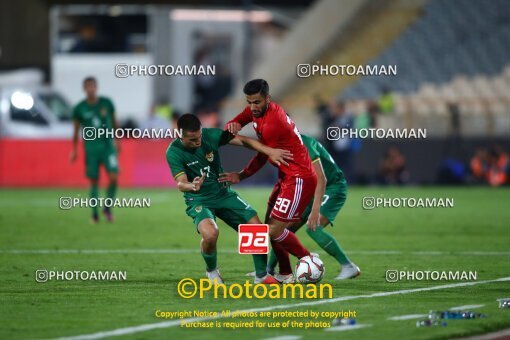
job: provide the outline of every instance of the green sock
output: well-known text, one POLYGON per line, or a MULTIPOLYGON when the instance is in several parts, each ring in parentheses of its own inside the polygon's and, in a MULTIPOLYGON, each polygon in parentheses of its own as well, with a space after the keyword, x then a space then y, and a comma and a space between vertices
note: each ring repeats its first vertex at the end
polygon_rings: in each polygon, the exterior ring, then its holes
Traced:
POLYGON ((318 228, 314 231, 307 228, 306 231, 309 236, 324 250, 330 255, 336 259, 340 264, 345 265, 351 262, 342 249, 339 244, 333 236, 325 231, 324 231, 323 227, 316 227, 318 228))
POLYGON ((267 271, 270 272, 275 272, 275 269, 278 261, 274 251, 272 248, 271 250, 269 258, 269 259, 267 262, 267 271))
POLYGON ((258 278, 264 277, 267 273, 266 269, 267 259, 267 255, 265 254, 254 254, 253 256, 253 260, 255 268, 256 277, 260 277, 258 278))
MULTIPOLYGON (((98 185, 96 184, 91 184, 90 189, 89 197, 92 199, 93 198, 97 200, 98 198, 98 185)), ((98 214, 98 210, 97 205, 96 206, 92 208, 93 215, 97 215, 98 214)))
POLYGON ((107 193, 107 198, 111 198, 111 199, 115 198, 116 193, 117 189, 117 182, 114 182, 108 185, 106 195, 107 193))
POLYGON ((215 250, 212 254, 207 254, 203 252, 201 253, 206 263, 206 267, 207 271, 212 271, 216 269, 217 269, 217 254, 215 250))

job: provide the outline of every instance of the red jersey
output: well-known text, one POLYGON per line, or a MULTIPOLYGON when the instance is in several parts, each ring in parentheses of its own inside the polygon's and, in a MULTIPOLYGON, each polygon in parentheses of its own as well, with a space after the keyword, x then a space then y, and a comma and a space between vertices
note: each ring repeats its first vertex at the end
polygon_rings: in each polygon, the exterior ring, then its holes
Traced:
MULTIPOLYGON (((253 116, 249 105, 239 114, 233 119, 227 123, 235 122, 240 123, 243 127, 251 122, 260 142, 269 147, 287 150, 293 154, 293 161, 287 161, 288 166, 282 165, 278 166, 271 162, 275 166, 279 168, 279 177, 307 177, 314 176, 315 174, 308 152, 301 139, 300 134, 294 122, 278 104, 271 102, 263 116, 257 118, 253 116)), ((267 160, 267 155, 258 154, 250 163, 244 171, 250 175, 260 169, 267 160)))

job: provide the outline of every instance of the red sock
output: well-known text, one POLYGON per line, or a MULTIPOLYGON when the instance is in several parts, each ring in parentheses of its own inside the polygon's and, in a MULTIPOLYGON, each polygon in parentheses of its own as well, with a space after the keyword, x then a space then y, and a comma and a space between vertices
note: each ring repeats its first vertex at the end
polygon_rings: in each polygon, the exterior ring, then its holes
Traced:
POLYGON ((285 275, 292 274, 292 270, 291 266, 288 252, 283 247, 280 243, 273 240, 271 240, 271 244, 277 258, 279 267, 279 273, 283 275, 285 275))
POLYGON ((285 229, 283 233, 278 237, 274 241, 278 242, 287 252, 295 256, 299 259, 305 256, 309 256, 310 252, 301 244, 299 240, 295 235, 295 234, 286 229, 285 229))

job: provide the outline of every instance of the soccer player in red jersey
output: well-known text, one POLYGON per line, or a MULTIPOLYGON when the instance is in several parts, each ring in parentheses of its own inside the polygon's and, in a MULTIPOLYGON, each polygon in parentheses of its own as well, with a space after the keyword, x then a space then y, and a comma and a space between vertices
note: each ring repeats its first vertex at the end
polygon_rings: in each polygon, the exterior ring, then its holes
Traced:
MULTIPOLYGON (((306 148, 303 143, 298 130, 293 121, 278 104, 271 102, 268 83, 262 79, 256 79, 248 82, 243 88, 248 104, 245 109, 233 119, 228 122, 226 126, 229 132, 236 134, 246 125, 251 122, 260 142, 270 147, 288 150, 293 154, 293 160, 288 162, 288 166, 272 164, 279 169, 279 179, 273 190, 268 205, 273 207, 268 214, 266 221, 270 227, 269 234, 272 246, 279 261, 280 267, 280 278, 282 282, 289 282, 293 279, 291 266, 287 256, 287 252, 299 258, 310 256, 310 252, 303 246, 295 235, 285 228, 291 223, 299 220, 303 212, 313 196, 317 182, 317 178, 306 148)), ((268 160, 267 156, 258 153, 240 173, 227 173, 220 176, 219 181, 235 184, 257 172, 268 160)), ((315 211, 316 220, 313 225, 318 225, 319 212, 315 211)))

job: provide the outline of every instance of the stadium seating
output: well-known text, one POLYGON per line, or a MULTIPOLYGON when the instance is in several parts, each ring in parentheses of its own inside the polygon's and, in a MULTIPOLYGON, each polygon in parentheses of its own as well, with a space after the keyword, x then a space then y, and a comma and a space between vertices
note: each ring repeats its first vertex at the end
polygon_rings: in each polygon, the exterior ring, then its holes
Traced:
MULTIPOLYGON (((496 76, 500 74, 510 61, 508 57, 510 53, 510 23, 507 19, 510 11, 507 2, 498 0, 487 2, 463 0, 459 1, 432 0, 424 6, 422 15, 381 54, 369 63, 374 65, 387 64, 397 64, 399 76, 395 78, 383 77, 363 77, 343 93, 343 98, 364 98, 378 96, 380 87, 387 87, 395 91, 406 93, 417 92, 423 83, 443 84, 460 75, 471 77, 479 75, 496 76)), ((482 84, 483 78, 476 81, 484 89, 491 88, 482 84)))
POLYGON ((413 23, 378 56, 371 61, 370 65, 393 64, 398 65, 398 77, 364 76, 342 92, 340 97, 346 100, 374 99, 379 96, 382 88, 390 89, 398 98, 395 110, 397 114, 444 116, 448 114, 448 103, 458 103, 463 122, 471 120, 465 124, 461 124, 463 135, 502 135, 510 128, 506 115, 510 110, 510 29, 510 8, 507 2, 498 0, 484 2, 464 0, 454 2, 445 0, 432 0, 424 5, 422 15, 413 23))

